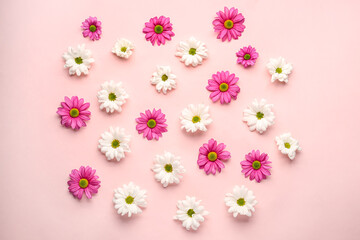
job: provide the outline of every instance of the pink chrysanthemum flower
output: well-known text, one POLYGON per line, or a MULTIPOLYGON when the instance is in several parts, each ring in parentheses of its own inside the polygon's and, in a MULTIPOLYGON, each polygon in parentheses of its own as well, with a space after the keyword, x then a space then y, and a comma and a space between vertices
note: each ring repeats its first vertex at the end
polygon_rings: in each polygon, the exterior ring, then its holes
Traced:
POLYGON ((257 59, 259 55, 256 51, 257 50, 250 45, 248 47, 244 47, 237 52, 236 55, 238 57, 237 62, 239 64, 241 64, 246 68, 255 64, 256 60, 257 59))
POLYGON ((269 157, 266 153, 262 153, 260 156, 260 150, 252 150, 249 154, 245 155, 245 160, 240 163, 242 167, 242 173, 244 173, 246 177, 250 176, 250 180, 254 180, 255 179, 259 183, 262 179, 266 179, 266 177, 271 175, 270 171, 268 170, 272 167, 268 165, 272 162, 268 161, 269 157))
POLYGON ((167 131, 166 127, 169 126, 165 123, 166 121, 165 116, 166 115, 161 112, 161 109, 157 110, 153 109, 152 113, 150 110, 146 110, 145 113, 140 113, 141 117, 137 118, 136 120, 137 124, 136 129, 140 135, 142 132, 143 134, 144 139, 145 137, 149 140, 155 139, 158 140, 160 136, 161 138, 163 132, 167 132, 167 131))
POLYGON ((171 37, 175 35, 172 31, 172 25, 170 22, 170 18, 168 17, 161 16, 158 18, 159 17, 154 17, 149 20, 150 21, 145 23, 145 28, 143 28, 143 33, 147 34, 145 36, 146 40, 151 42, 154 46, 156 41, 159 46, 163 43, 164 45, 166 40, 171 40, 171 37))
POLYGON ((219 32, 218 33, 217 39, 222 39, 222 41, 228 40, 229 42, 233 37, 233 39, 237 39, 241 35, 245 28, 245 25, 243 25, 245 19, 241 13, 238 13, 238 9, 234 8, 229 9, 225 6, 224 11, 220 11, 216 13, 218 15, 213 22, 215 32, 219 32))
POLYGON ((85 121, 90 120, 90 116, 91 112, 86 110, 90 107, 90 103, 84 103, 84 99, 82 98, 79 99, 77 96, 73 96, 71 99, 67 97, 64 98, 66 102, 61 102, 61 107, 59 107, 57 112, 61 117, 61 124, 67 127, 70 127, 77 130, 86 125, 85 121))
POLYGON ((224 150, 226 146, 226 145, 222 143, 218 144, 216 143, 218 142, 213 139, 209 139, 208 143, 203 144, 203 145, 199 150, 198 160, 197 162, 199 166, 200 169, 204 169, 207 175, 211 173, 215 175, 216 174, 216 170, 220 173, 222 168, 226 168, 222 161, 227 160, 231 158, 230 152, 224 150))
POLYGON ((91 16, 85 20, 82 24, 81 28, 83 29, 83 36, 86 37, 90 36, 89 37, 92 41, 99 40, 101 37, 101 32, 102 34, 101 27, 101 21, 98 21, 96 17, 91 17, 91 16))
POLYGON ((223 72, 225 71, 220 71, 222 72, 216 72, 218 73, 212 75, 212 79, 208 79, 208 86, 205 88, 211 92, 210 97, 214 103, 220 99, 221 104, 228 103, 230 103, 232 97, 235 101, 237 98, 237 96, 240 91, 240 87, 235 84, 238 82, 239 78, 234 75, 236 74, 230 74, 229 71, 223 72))
POLYGON ((75 169, 73 169, 69 175, 71 179, 67 182, 69 186, 68 188, 70 193, 75 197, 79 199, 81 199, 84 193, 84 191, 87 198, 91 199, 93 194, 97 193, 101 183, 98 179, 99 177, 95 175, 96 171, 96 170, 88 166, 87 167, 81 166, 79 170, 75 169))

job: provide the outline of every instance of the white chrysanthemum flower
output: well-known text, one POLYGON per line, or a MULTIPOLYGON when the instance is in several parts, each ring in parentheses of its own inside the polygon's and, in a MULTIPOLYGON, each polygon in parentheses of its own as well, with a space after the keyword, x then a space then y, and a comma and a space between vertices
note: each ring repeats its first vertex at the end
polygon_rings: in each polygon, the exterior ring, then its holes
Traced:
POLYGON ((182 111, 182 115, 180 116, 181 124, 182 124, 181 129, 185 128, 187 132, 191 132, 193 133, 199 130, 202 131, 207 131, 207 130, 206 126, 212 123, 212 119, 210 117, 209 110, 209 106, 205 106, 204 104, 197 104, 199 105, 190 104, 189 106, 182 111))
POLYGON ((196 38, 192 37, 188 39, 190 40, 185 41, 181 41, 177 49, 176 56, 181 57, 180 61, 185 63, 186 66, 192 65, 194 67, 201 64, 203 60, 207 58, 208 54, 207 53, 207 48, 206 48, 204 43, 195 39, 196 38))
POLYGON ((255 100, 249 105, 247 109, 244 110, 244 114, 243 121, 247 122, 250 131, 256 130, 260 133, 263 133, 270 126, 274 124, 275 115, 274 114, 271 110, 273 106, 273 104, 267 104, 265 99, 261 99, 259 103, 257 99, 253 99, 255 100))
POLYGON ((113 201, 118 214, 122 214, 120 215, 123 216, 126 214, 130 217, 134 214, 142 213, 142 211, 140 207, 144 208, 147 204, 146 199, 146 190, 141 190, 138 186, 131 182, 128 185, 124 184, 122 188, 120 187, 114 190, 114 196, 113 201))
POLYGON ((124 38, 121 39, 116 41, 116 42, 113 48, 112 47, 112 52, 118 56, 119 57, 127 59, 132 55, 132 51, 134 48, 134 46, 132 42, 124 38))
POLYGON ((114 83, 114 81, 109 81, 111 82, 104 82, 101 86, 101 90, 99 91, 97 95, 101 110, 105 108, 107 113, 113 113, 116 109, 116 111, 121 112, 122 110, 121 106, 126 102, 126 100, 129 96, 126 92, 122 86, 122 82, 114 83))
POLYGON ((87 49, 85 49, 85 44, 81 44, 83 45, 78 45, 77 48, 69 47, 67 52, 63 54, 63 57, 66 62, 64 66, 65 68, 69 68, 69 74, 74 76, 75 72, 78 77, 82 74, 87 75, 89 71, 87 70, 91 67, 91 63, 95 62, 94 61, 94 60, 91 56, 91 51, 87 49))
POLYGON ((269 72, 272 76, 271 78, 271 82, 275 82, 273 81, 278 80, 281 82, 283 82, 287 83, 288 81, 288 76, 291 72, 293 68, 291 63, 286 63, 285 59, 282 57, 280 57, 276 59, 272 58, 270 59, 268 64, 267 65, 269 72))
POLYGON ((179 183, 182 176, 181 174, 185 172, 185 168, 181 165, 180 159, 181 158, 176 156, 171 153, 165 151, 163 155, 156 155, 155 159, 155 163, 152 169, 156 174, 155 175, 155 179, 160 182, 164 186, 162 187, 166 187, 170 184, 174 183, 178 184, 179 183))
POLYGON ((150 84, 156 85, 156 90, 160 93, 161 91, 165 94, 169 91, 176 88, 176 80, 175 82, 176 77, 173 73, 172 75, 171 68, 168 66, 157 66, 157 71, 153 73, 153 76, 150 82, 152 83, 150 84))
POLYGON ((285 133, 281 135, 276 137, 275 139, 278 146, 279 151, 280 150, 282 154, 288 155, 288 157, 292 160, 294 159, 296 155, 296 151, 300 151, 301 149, 300 145, 299 147, 299 142, 291 136, 291 133, 285 133))
POLYGON ((177 205, 178 209, 176 215, 173 219, 182 221, 182 226, 189 230, 190 230, 191 227, 193 230, 197 230, 200 225, 201 224, 199 223, 204 221, 204 216, 209 214, 209 212, 205 211, 203 206, 200 206, 200 204, 201 200, 197 201, 195 197, 192 197, 186 196, 186 200, 182 200, 178 201, 177 205))
POLYGON ((101 139, 99 139, 99 143, 98 148, 102 151, 100 152, 104 153, 108 160, 117 159, 115 160, 119 161, 123 158, 125 158, 125 152, 130 152, 129 141, 130 143, 130 135, 125 135, 125 131, 123 128, 115 127, 117 128, 110 127, 110 132, 106 131, 102 134, 101 135, 101 139))
POLYGON ((243 215, 247 215, 245 216, 251 217, 252 215, 251 211, 255 213, 255 209, 254 207, 257 203, 254 196, 252 191, 248 190, 246 187, 242 186, 240 187, 236 185, 233 189, 233 193, 227 193, 225 199, 225 205, 229 207, 228 212, 233 214, 233 217, 236 218, 238 214, 243 215))

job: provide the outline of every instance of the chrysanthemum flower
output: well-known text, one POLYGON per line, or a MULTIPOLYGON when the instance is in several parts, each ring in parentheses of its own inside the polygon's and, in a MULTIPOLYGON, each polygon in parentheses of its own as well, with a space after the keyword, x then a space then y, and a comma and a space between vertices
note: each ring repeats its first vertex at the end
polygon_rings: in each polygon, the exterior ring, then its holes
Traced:
POLYGON ((206 126, 212 123, 212 119, 210 117, 209 110, 209 106, 205 106, 204 104, 200 104, 194 105, 195 104, 190 104, 189 106, 182 111, 182 115, 180 116, 181 124, 182 124, 181 129, 185 129, 187 133, 188 132, 192 132, 193 133, 199 130, 204 132, 208 130, 206 126))
POLYGON ((113 48, 112 47, 112 52, 118 56, 119 57, 127 59, 132 55, 132 51, 134 48, 134 46, 132 42, 124 38, 121 39, 116 41, 116 42, 113 48))
POLYGON ((168 66, 157 66, 157 71, 153 73, 152 78, 150 81, 151 83, 152 84, 156 86, 156 90, 160 93, 161 91, 165 94, 169 91, 176 88, 176 75, 173 74, 170 67, 168 66))
POLYGON ((78 45, 77 48, 68 47, 68 52, 67 52, 63 54, 63 58, 66 62, 64 66, 64 68, 69 68, 69 74, 72 75, 77 74, 75 75, 80 76, 82 74, 87 75, 91 66, 91 63, 95 62, 94 61, 94 60, 91 56, 91 51, 87 49, 85 49, 85 45, 84 44, 82 45, 78 45))
POLYGON ((162 133, 167 132, 166 126, 167 127, 168 126, 166 123, 165 114, 161 113, 161 109, 157 110, 153 109, 153 111, 147 110, 145 111, 145 115, 144 113, 140 113, 140 117, 136 119, 137 124, 136 129, 140 135, 142 132, 144 139, 145 137, 149 140, 155 139, 158 140, 160 136, 161 137, 162 137, 162 133))
POLYGON ((301 149, 300 145, 299 147, 299 142, 291 136, 291 133, 285 133, 281 135, 276 137, 275 139, 278 146, 278 148, 281 152, 283 154, 288 155, 288 157, 293 161, 296 155, 296 151, 300 151, 301 149))
POLYGON ((101 90, 97 93, 98 101, 100 104, 100 109, 106 109, 107 114, 108 113, 113 113, 115 110, 119 112, 123 111, 121 106, 125 103, 126 103, 126 100, 129 96, 126 92, 122 86, 122 82, 115 83, 114 81, 109 81, 111 82, 104 82, 101 86, 101 90))
POLYGON ((178 157, 169 152, 165 151, 163 155, 156 155, 154 165, 152 169, 156 174, 155 175, 155 179, 160 182, 163 186, 163 187, 167 187, 170 184, 176 183, 177 185, 182 177, 182 175, 181 174, 185 172, 185 168, 183 166, 180 161, 180 157, 178 157))
POLYGON ((259 150, 252 150, 252 152, 251 152, 246 155, 245 156, 245 160, 240 163, 242 167, 242 173, 244 173, 246 177, 250 176, 250 180, 254 180, 255 179, 259 183, 262 179, 266 179, 266 177, 271 175, 270 170, 271 166, 268 165, 272 162, 268 161, 269 157, 266 153, 262 153, 261 155, 259 150))
POLYGON ((91 103, 84 103, 84 99, 82 98, 79 99, 77 96, 73 96, 71 99, 67 97, 64 98, 66 102, 61 102, 61 107, 59 107, 57 112, 61 117, 61 124, 65 126, 66 127, 70 127, 77 130, 86 125, 85 121, 90 120, 90 116, 91 112, 87 110, 89 108, 90 104, 91 103))
POLYGON ((102 151, 100 152, 104 153, 108 160, 117 159, 115 160, 119 161, 123 158, 125 158, 125 152, 130 152, 129 141, 130 143, 130 135, 126 135, 125 133, 125 129, 117 127, 116 128, 110 127, 110 131, 106 131, 102 134, 101 135, 101 139, 99 139, 99 143, 98 148, 102 151))
POLYGON ((240 37, 245 28, 245 25, 243 25, 245 19, 241 13, 238 13, 238 9, 232 7, 230 10, 226 7, 225 6, 224 11, 220 11, 216 13, 218 15, 213 22, 215 32, 219 32, 217 38, 219 39, 231 41, 231 39, 238 39, 239 35, 240 37))
POLYGON ((254 99, 254 100, 243 113, 244 114, 243 121, 246 122, 249 127, 249 130, 252 131, 256 130, 260 133, 263 133, 270 126, 274 124, 275 115, 274 114, 271 110, 273 106, 273 104, 267 104, 266 100, 262 98, 260 102, 259 103, 257 99, 254 99))
POLYGON ((166 39, 167 40, 171 40, 171 37, 175 35, 172 31, 172 25, 170 22, 170 18, 168 17, 161 16, 158 18, 159 17, 154 17, 149 20, 149 22, 146 22, 143 31, 146 35, 145 36, 146 40, 151 42, 153 46, 154 44, 155 46, 155 42, 160 46, 161 44, 165 44, 166 39))
POLYGON ((91 16, 88 18, 83 22, 82 22, 83 36, 86 37, 90 36, 89 37, 92 41, 99 40, 101 37, 101 32, 102 34, 101 27, 101 21, 98 21, 96 17, 91 17, 91 16))
POLYGON ((236 83, 238 82, 239 78, 234 75, 236 74, 230 74, 229 71, 223 72, 225 71, 220 71, 222 72, 216 72, 218 73, 212 75, 212 79, 208 79, 208 85, 206 89, 211 92, 210 97, 214 103, 220 99, 220 103, 222 104, 226 103, 230 103, 232 97, 235 101, 237 98, 237 96, 240 91, 239 87, 236 83))
POLYGON ((256 60, 257 59, 259 55, 256 51, 257 50, 250 45, 248 47, 244 47, 239 50, 236 54, 237 58, 238 56, 237 63, 242 65, 246 68, 255 64, 256 60))
POLYGON ((227 193, 225 199, 225 205, 229 207, 228 212, 233 214, 234 219, 235 218, 239 215, 237 214, 244 215, 249 217, 253 216, 251 212, 255 212, 255 208, 254 207, 257 203, 252 191, 249 190, 245 187, 243 185, 240 187, 236 185, 233 189, 233 193, 227 193))
POLYGON ((198 65, 202 64, 203 59, 206 59, 208 55, 207 52, 207 48, 206 48, 204 43, 195 39, 194 37, 190 37, 189 40, 180 42, 176 52, 175 56, 180 57, 180 61, 185 63, 184 64, 187 66, 191 65, 194 67, 198 66, 198 65))
POLYGON ((69 175, 71 179, 67 182, 69 186, 68 188, 70 193, 75 197, 79 198, 80 200, 85 192, 86 197, 90 199, 91 199, 93 194, 97 194, 101 182, 97 179, 99 178, 96 174, 95 176, 96 170, 88 166, 87 167, 81 166, 79 170, 75 169, 73 169, 69 175))
POLYGON ((144 190, 140 189, 140 187, 131 182, 128 185, 124 184, 122 188, 120 187, 114 190, 114 196, 113 200, 115 209, 116 209, 118 214, 121 214, 123 217, 126 213, 130 218, 133 214, 137 214, 142 213, 141 207, 142 208, 143 208, 147 206, 146 197, 146 190, 144 190))
POLYGON ((269 72, 272 76, 271 78, 271 82, 273 82, 276 80, 287 83, 288 81, 288 76, 291 72, 293 68, 291 63, 286 63, 286 60, 282 57, 280 57, 276 59, 272 58, 270 59, 268 64, 267 65, 269 72))

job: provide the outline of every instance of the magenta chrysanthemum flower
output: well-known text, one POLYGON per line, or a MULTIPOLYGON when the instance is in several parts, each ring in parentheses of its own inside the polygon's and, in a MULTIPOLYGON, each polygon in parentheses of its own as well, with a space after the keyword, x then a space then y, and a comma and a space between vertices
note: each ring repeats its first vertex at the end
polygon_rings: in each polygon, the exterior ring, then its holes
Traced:
POLYGON ((222 168, 226 168, 222 161, 227 160, 231 158, 230 152, 224 150, 226 146, 226 145, 222 143, 218 144, 217 143, 214 139, 210 139, 210 140, 201 147, 200 146, 198 158, 197 164, 198 163, 200 169, 204 169, 207 175, 211 173, 215 175, 217 169, 220 174, 222 168))
POLYGON ((70 127, 77 130, 86 125, 85 121, 90 120, 90 116, 91 112, 86 110, 90 107, 90 103, 84 103, 84 99, 82 98, 78 99, 78 97, 74 95, 71 99, 67 97, 64 98, 66 102, 61 102, 61 107, 59 107, 57 112, 61 117, 61 124, 67 127, 70 127))
POLYGON ((99 40, 101 37, 101 32, 102 34, 101 27, 101 21, 98 21, 96 17, 91 17, 91 16, 85 20, 82 24, 81 28, 83 29, 83 36, 86 37, 90 36, 89 37, 92 41, 99 40))
POLYGON ((225 71, 220 71, 222 72, 217 72, 217 74, 213 74, 211 79, 208 80, 208 86, 205 88, 211 92, 210 97, 214 103, 220 99, 221 104, 228 103, 230 103, 232 97, 235 101, 237 98, 237 96, 240 91, 240 88, 236 84, 239 79, 238 77, 235 77, 235 74, 230 74, 229 71, 223 72, 225 71))
POLYGON ((145 137, 149 140, 155 139, 158 140, 160 136, 161 138, 163 132, 167 132, 167 131, 166 127, 169 126, 165 123, 166 121, 165 116, 166 115, 161 112, 161 109, 157 110, 153 109, 152 113, 150 110, 146 110, 145 113, 140 113, 141 117, 137 118, 136 120, 137 124, 136 129, 140 135, 142 132, 143 134, 144 139, 145 137))
POLYGON ((238 57, 237 62, 239 64, 241 64, 246 68, 255 64, 256 60, 257 59, 259 55, 256 51, 257 50, 250 45, 248 47, 244 47, 237 52, 236 55, 238 57))
POLYGON ((272 167, 268 165, 272 162, 268 161, 269 157, 266 153, 262 153, 260 156, 260 150, 252 150, 249 154, 245 155, 245 160, 240 163, 242 167, 242 173, 244 173, 246 177, 250 176, 250 180, 256 179, 255 180, 259 183, 262 179, 266 179, 266 177, 271 175, 270 171, 268 170, 272 167))
POLYGON ((241 13, 238 13, 238 9, 234 8, 229 9, 225 6, 224 11, 220 11, 216 13, 218 15, 213 22, 215 32, 219 32, 218 33, 217 39, 222 39, 222 41, 228 40, 229 42, 233 37, 233 39, 237 39, 241 35, 245 28, 245 25, 243 25, 245 19, 241 13))
POLYGON ((101 183, 98 179, 99 177, 95 175, 96 171, 96 170, 88 166, 87 167, 81 166, 79 170, 75 169, 73 169, 69 175, 71 179, 67 182, 69 186, 68 188, 70 193, 74 195, 73 196, 78 198, 78 200, 82 198, 84 191, 87 198, 91 199, 93 194, 97 193, 101 183))
POLYGON ((158 18, 159 17, 154 17, 149 20, 150 21, 145 23, 145 28, 143 29, 143 33, 146 33, 145 37, 147 41, 151 41, 152 45, 155 45, 155 41, 160 46, 161 44, 165 44, 166 39, 167 40, 171 40, 171 37, 175 35, 172 31, 172 25, 170 22, 170 18, 168 17, 161 16, 158 18))

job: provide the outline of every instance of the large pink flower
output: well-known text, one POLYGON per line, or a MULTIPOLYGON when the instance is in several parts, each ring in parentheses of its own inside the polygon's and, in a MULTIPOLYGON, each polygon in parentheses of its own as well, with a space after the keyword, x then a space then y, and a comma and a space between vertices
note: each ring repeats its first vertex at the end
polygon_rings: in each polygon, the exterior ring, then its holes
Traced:
POLYGON ((165 44, 166 39, 167 40, 171 40, 171 37, 175 35, 172 31, 172 25, 170 22, 170 18, 162 16, 158 17, 154 17, 149 20, 150 21, 145 23, 145 28, 143 29, 143 33, 146 33, 145 37, 147 41, 151 41, 152 45, 155 45, 155 41, 160 46, 161 44, 165 44))
POLYGON ((216 174, 216 170, 220 173, 222 168, 226 168, 222 161, 227 160, 231 158, 230 152, 224 150, 226 146, 226 145, 222 143, 218 144, 217 143, 214 139, 210 139, 210 140, 201 147, 200 146, 199 153, 197 162, 198 164, 200 169, 204 169, 207 175, 211 173, 215 175, 216 174))
POLYGON ((245 160, 240 163, 242 167, 242 173, 244 173, 246 177, 250 176, 250 180, 254 180, 255 179, 259 183, 262 179, 266 179, 266 177, 271 175, 270 171, 268 170, 272 167, 268 165, 272 162, 268 161, 269 157, 266 153, 262 153, 260 156, 260 150, 252 150, 249 154, 245 155, 245 160))
POLYGON ((74 96, 70 99, 67 97, 64 98, 66 102, 61 102, 61 107, 59 107, 57 112, 61 117, 61 124, 67 127, 70 127, 77 130, 86 125, 85 121, 90 120, 90 116, 91 112, 86 110, 90 107, 90 103, 84 103, 84 99, 82 98, 78 99, 78 96, 74 96))
POLYGON ((222 42, 226 40, 231 41, 231 39, 237 39, 241 35, 245 28, 245 25, 243 25, 245 19, 241 13, 238 13, 238 9, 234 8, 229 9, 225 6, 224 11, 225 12, 220 11, 216 13, 218 15, 213 22, 215 32, 219 32, 218 33, 217 39, 222 39, 222 42))
POLYGON ((255 64, 256 60, 257 59, 259 55, 256 51, 257 50, 250 45, 248 47, 244 47, 237 52, 236 54, 237 58, 238 56, 237 63, 241 64, 246 68, 255 64))
POLYGON ((90 36, 89 37, 92 41, 99 40, 101 37, 101 32, 102 34, 101 27, 101 21, 98 21, 96 17, 91 17, 91 16, 85 20, 82 24, 81 28, 83 29, 83 36, 86 37, 90 36))
POLYGON ((208 80, 208 86, 205 88, 211 92, 210 97, 214 103, 220 99, 221 104, 228 103, 230 103, 232 97, 235 101, 237 99, 237 95, 240 91, 240 87, 235 84, 238 82, 239 78, 234 76, 236 75, 234 74, 230 74, 229 71, 223 72, 225 71, 220 71, 222 72, 217 72, 217 74, 213 74, 211 79, 208 80))
POLYGON ((88 166, 87 167, 81 166, 79 170, 75 169, 73 169, 69 175, 71 179, 67 182, 69 186, 68 188, 70 193, 75 197, 79 199, 81 199, 83 195, 84 192, 87 197, 87 198, 91 199, 93 194, 97 193, 101 183, 98 179, 99 177, 95 175, 96 171, 96 170, 88 166))
POLYGON ((165 116, 166 115, 161 112, 161 109, 157 110, 153 109, 152 113, 150 110, 146 110, 145 113, 140 113, 141 117, 137 118, 136 119, 137 124, 136 129, 140 135, 142 132, 143 134, 144 139, 145 137, 149 140, 155 139, 158 140, 160 136, 161 137, 163 132, 167 132, 167 131, 166 127, 169 126, 165 123, 166 121, 165 116))

